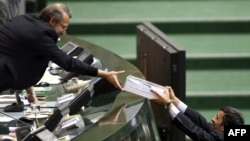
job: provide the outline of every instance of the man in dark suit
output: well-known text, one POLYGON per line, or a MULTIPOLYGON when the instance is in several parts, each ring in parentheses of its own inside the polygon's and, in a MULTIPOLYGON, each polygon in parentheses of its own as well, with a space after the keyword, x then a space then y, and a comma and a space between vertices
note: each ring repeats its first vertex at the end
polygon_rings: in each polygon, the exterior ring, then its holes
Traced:
POLYGON ((152 89, 152 91, 157 97, 151 100, 157 103, 165 106, 165 107, 169 112, 170 116, 173 121, 174 124, 194 141, 224 141, 224 125, 243 125, 244 123, 244 118, 241 112, 237 109, 233 107, 229 106, 227 106, 220 108, 219 112, 211 119, 211 123, 206 120, 202 115, 190 107, 189 107, 179 99, 175 96, 174 92, 171 87, 166 87, 164 95, 160 93, 156 90, 152 89))
POLYGON ((68 71, 75 72, 83 75, 96 76, 101 77, 107 80, 117 88, 123 90, 116 76, 125 72, 123 71, 106 71, 93 67, 66 54, 65 52, 58 48, 57 43, 59 37, 66 34, 66 31, 68 27, 72 16, 70 10, 66 6, 61 3, 56 3, 48 6, 41 10, 40 15, 30 14, 26 14, 17 16, 7 21, 0 26, 0 79, 1 77, 0 86, 0 92, 9 89, 14 89, 18 90, 22 89, 26 89, 31 101, 37 98, 33 95, 32 86, 36 84, 42 77, 48 65, 49 61, 51 61, 68 71))

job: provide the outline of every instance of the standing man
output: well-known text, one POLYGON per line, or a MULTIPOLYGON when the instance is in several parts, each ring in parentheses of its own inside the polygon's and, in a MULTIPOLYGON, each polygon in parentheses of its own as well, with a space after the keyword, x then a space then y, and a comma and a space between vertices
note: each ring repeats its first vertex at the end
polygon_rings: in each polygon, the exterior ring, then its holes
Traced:
POLYGON ((164 105, 166 109, 167 109, 172 120, 174 124, 194 141, 224 141, 224 125, 243 125, 244 123, 244 118, 241 112, 237 109, 233 107, 229 106, 227 106, 220 108, 219 112, 211 119, 211 123, 206 120, 202 115, 190 107, 188 106, 175 96, 173 89, 170 87, 166 87, 165 92, 164 94, 160 93, 157 91, 152 89, 152 92, 157 95, 157 98, 151 100, 159 104, 164 105))
MULTIPOLYGON (((117 88, 123 90, 116 76, 125 72, 123 71, 106 71, 99 69, 93 67, 68 55, 57 47, 57 41, 60 36, 65 35, 71 19, 72 15, 69 9, 63 3, 57 3, 46 6, 38 15, 32 14, 26 14, 17 16, 7 21, 0 26, 0 79, 1 77, 0 86, 0 92, 7 89, 14 89, 18 90, 31 88, 34 85, 41 79, 48 65, 49 61, 51 61, 68 71, 74 72, 85 75, 101 77, 107 80, 117 88)), ((28 95, 30 100, 35 100, 36 96, 33 95, 32 89, 29 90, 28 95)))

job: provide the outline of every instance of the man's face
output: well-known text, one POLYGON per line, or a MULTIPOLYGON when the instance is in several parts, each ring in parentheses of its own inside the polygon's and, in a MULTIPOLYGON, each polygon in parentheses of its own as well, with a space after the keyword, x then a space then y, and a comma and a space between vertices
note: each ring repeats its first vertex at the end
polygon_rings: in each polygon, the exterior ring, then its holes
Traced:
POLYGON ((223 111, 219 111, 211 120, 213 125, 212 129, 224 131, 223 118, 225 114, 223 111))
POLYGON ((57 33, 59 37, 60 36, 67 34, 67 29, 69 25, 70 21, 70 20, 69 16, 65 13, 63 13, 63 20, 61 22, 57 23, 55 23, 55 25, 53 27, 57 33))

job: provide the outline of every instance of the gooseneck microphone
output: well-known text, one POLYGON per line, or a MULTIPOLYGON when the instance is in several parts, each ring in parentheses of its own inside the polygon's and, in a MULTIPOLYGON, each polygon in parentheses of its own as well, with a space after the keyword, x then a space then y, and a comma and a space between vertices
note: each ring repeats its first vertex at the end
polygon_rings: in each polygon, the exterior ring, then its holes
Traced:
POLYGON ((20 97, 19 93, 22 92, 20 90, 16 90, 15 92, 16 102, 11 104, 12 105, 6 105, 8 106, 4 107, 4 112, 20 112, 24 111, 24 104, 20 97))

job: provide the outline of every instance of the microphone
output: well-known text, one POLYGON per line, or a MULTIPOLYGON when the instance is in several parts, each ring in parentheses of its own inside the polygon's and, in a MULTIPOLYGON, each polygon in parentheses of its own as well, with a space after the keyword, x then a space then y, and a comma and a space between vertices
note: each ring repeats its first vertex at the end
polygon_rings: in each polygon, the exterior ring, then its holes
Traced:
POLYGON ((19 95, 19 93, 22 91, 19 90, 17 90, 15 91, 16 103, 12 103, 11 105, 6 105, 8 106, 4 107, 4 112, 22 112, 24 109, 24 104, 21 99, 19 95))

